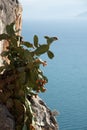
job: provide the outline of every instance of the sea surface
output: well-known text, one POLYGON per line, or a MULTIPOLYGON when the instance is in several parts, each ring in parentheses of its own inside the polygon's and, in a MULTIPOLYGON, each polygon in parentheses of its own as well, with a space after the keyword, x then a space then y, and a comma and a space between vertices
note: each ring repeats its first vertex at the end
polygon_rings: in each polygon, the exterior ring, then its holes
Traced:
POLYGON ((46 60, 48 64, 46 68, 42 67, 44 74, 48 77, 49 81, 47 85, 46 84, 47 91, 44 93, 39 95, 53 111, 56 109, 59 113, 58 117, 57 115, 57 120, 59 124, 59 130, 87 130, 87 19, 75 18, 76 19, 64 20, 59 20, 39 21, 23 21, 23 28, 22 33, 24 37, 25 40, 28 40, 32 42, 34 40, 32 40, 34 35, 37 34, 40 40, 40 43, 45 43, 45 39, 43 37, 47 35, 48 36, 56 36, 60 39, 58 41, 53 43, 51 49, 54 52, 55 56, 53 60, 48 59, 46 55, 42 57, 44 61, 45 60, 46 60))

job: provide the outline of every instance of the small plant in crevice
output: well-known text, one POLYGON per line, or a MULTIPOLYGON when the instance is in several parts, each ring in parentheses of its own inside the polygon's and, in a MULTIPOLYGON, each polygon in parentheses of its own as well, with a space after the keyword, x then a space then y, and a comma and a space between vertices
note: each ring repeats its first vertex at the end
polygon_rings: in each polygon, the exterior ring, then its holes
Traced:
POLYGON ((34 96, 37 97, 38 93, 41 92, 45 92, 46 90, 44 86, 48 81, 47 77, 43 74, 43 72, 40 67, 41 65, 45 66, 46 65, 46 61, 43 61, 40 57, 42 54, 47 53, 48 56, 51 60, 54 56, 54 55, 50 50, 50 46, 52 42, 57 40, 57 38, 55 37, 50 37, 46 36, 43 38, 45 38, 47 43, 45 44, 40 44, 38 38, 38 37, 36 34, 33 38, 33 42, 35 43, 26 42, 28 41, 23 41, 23 39, 20 35, 16 35, 16 34, 18 31, 19 30, 15 30, 15 23, 11 23, 10 25, 7 25, 6 29, 6 33, 4 33, 0 35, 0 40, 6 40, 9 44, 9 45, 6 50, 1 53, 1 55, 3 58, 4 59, 3 66, 0 67, 0 102, 6 105, 9 110, 13 115, 15 119, 15 124, 16 130, 35 130, 35 126, 34 128, 35 122, 35 118, 32 108, 30 100, 29 101, 28 96, 30 97, 34 96))

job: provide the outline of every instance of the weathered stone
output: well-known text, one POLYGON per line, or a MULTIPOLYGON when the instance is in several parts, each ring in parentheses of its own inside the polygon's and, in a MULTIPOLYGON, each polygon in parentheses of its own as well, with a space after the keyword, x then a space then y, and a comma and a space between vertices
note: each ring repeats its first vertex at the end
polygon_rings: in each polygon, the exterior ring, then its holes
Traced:
MULTIPOLYGON (((5 31, 6 25, 7 25, 15 21, 16 29, 21 29, 21 25, 22 19, 21 20, 22 14, 22 8, 18 1, 19 0, 0 0, 0 34, 4 33, 5 31)), ((12 116, 4 105, 0 104, 0 130, 14 130, 15 126, 14 118, 12 116)), ((8 45, 8 42, 6 41, 0 41, 0 53, 1 55, 1 52, 5 50, 8 45)), ((3 59, 0 55, 0 66, 3 64, 3 59)))
MULTIPOLYGON (((0 0, 0 34, 4 33, 5 31, 6 25, 7 25, 15 21, 16 29, 21 29, 22 18, 21 20, 22 16, 22 8, 18 1, 19 0, 0 0)), ((6 41, 2 42, 4 41, 0 41, 0 53, 4 50, 5 50, 8 45, 8 42, 6 41)), ((0 67, 3 63, 3 60, 1 56, 0 57, 0 67)))
POLYGON ((0 130, 14 130, 15 126, 14 128, 15 124, 14 119, 12 115, 10 114, 5 105, 0 104, 0 130))
POLYGON ((37 96, 37 98, 33 97, 30 101, 32 105, 32 110, 33 110, 35 114, 36 126, 36 130, 58 130, 58 125, 56 120, 52 112, 42 100, 37 96))

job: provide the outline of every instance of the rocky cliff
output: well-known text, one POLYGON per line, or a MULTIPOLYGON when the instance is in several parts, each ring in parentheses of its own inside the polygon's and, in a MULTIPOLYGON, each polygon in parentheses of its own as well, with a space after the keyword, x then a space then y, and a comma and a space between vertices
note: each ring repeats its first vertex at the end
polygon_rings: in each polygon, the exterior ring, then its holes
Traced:
MULTIPOLYGON (((14 21, 15 21, 16 27, 16 29, 20 29, 21 28, 22 18, 22 8, 19 2, 17 1, 19 0, 0 0, 0 34, 4 32, 5 32, 5 28, 7 24, 9 24, 14 21)), ((37 98, 33 98, 29 99, 32 105, 32 109, 34 112, 36 116, 36 130, 58 130, 58 126, 56 120, 54 116, 54 114, 38 96, 37 98)), ((15 130, 15 123, 14 118, 9 112, 7 108, 7 106, 2 103, 0 105, 0 130, 15 130)), ((5 50, 8 45, 7 41, 3 41, 1 42, 0 40, 0 53, 4 50, 5 50)), ((1 56, 0 57, 0 67, 3 63, 3 60, 1 56)))
MULTIPOLYGON (((4 32, 5 32, 6 25, 10 24, 11 23, 14 21, 15 21, 16 27, 16 29, 21 29, 22 17, 22 8, 18 1, 19 0, 0 0, 0 34, 4 32)), ((0 52, 1 52, 6 49, 6 48, 8 45, 7 41, 1 42, 0 40, 0 52)), ((3 63, 2 64, 3 60, 1 56, 0 57, 0 65, 4 64, 3 63)))

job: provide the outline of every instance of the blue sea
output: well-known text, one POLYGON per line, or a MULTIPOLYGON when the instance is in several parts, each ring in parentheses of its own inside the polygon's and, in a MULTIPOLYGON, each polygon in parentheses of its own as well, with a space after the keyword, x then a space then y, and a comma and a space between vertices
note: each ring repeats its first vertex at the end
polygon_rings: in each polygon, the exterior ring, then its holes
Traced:
POLYGON ((44 61, 45 60, 46 60, 48 64, 45 68, 43 66, 42 68, 44 72, 44 74, 48 77, 49 81, 47 85, 46 84, 47 91, 39 96, 44 100, 51 110, 52 110, 56 109, 59 113, 57 119, 59 126, 59 130, 87 130, 87 19, 75 18, 73 19, 63 20, 53 20, 45 21, 47 20, 41 21, 23 21, 23 28, 22 33, 24 37, 25 40, 33 41, 33 37, 36 33, 38 35, 40 42, 41 43, 45 43, 45 39, 43 38, 45 35, 50 36, 56 36, 60 39, 59 40, 53 43, 51 47, 51 51, 53 51, 55 55, 54 59, 52 60, 48 59, 46 55, 42 57, 44 61))

